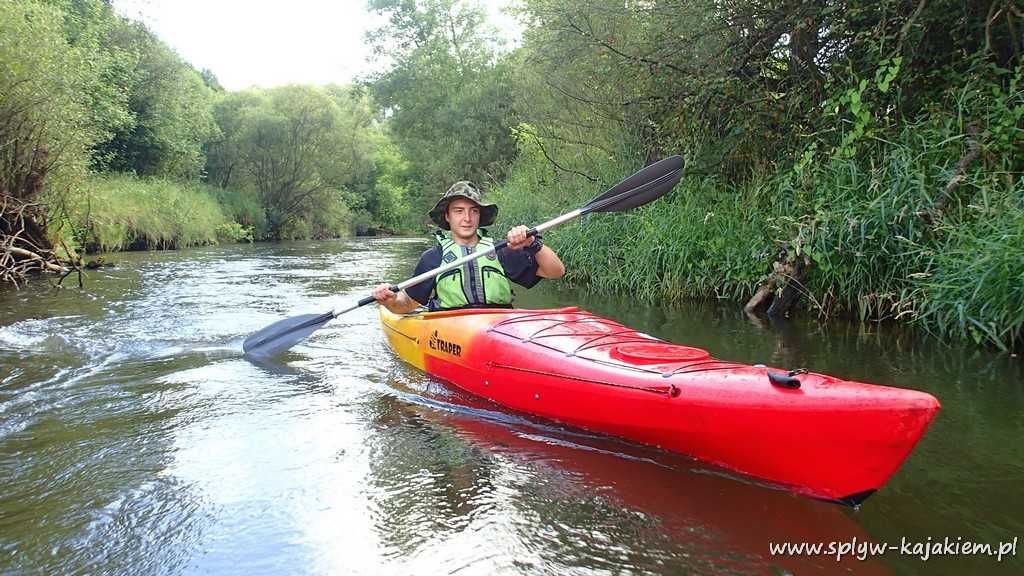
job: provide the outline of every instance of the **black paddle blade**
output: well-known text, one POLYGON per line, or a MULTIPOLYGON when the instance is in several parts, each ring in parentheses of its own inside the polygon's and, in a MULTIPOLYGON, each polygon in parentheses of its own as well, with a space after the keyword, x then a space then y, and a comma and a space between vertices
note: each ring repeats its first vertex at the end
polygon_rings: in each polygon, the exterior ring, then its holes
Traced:
POLYGON ((275 355, 291 347, 308 336, 334 318, 333 311, 321 314, 307 314, 287 318, 274 323, 249 336, 243 343, 243 350, 246 356, 261 357, 267 357, 275 355))
POLYGON ((682 156, 675 155, 661 160, 644 168, 625 179, 609 190, 592 200, 582 208, 583 213, 600 212, 622 212, 646 204, 662 196, 672 189, 682 176, 684 163, 682 156))

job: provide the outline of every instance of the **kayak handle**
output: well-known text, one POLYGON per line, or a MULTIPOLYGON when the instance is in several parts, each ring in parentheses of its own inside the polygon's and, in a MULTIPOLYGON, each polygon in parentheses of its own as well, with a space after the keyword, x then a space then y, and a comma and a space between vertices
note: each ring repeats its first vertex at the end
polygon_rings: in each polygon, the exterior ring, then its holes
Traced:
POLYGON ((767 373, 768 378, 772 385, 785 388, 792 389, 800 388, 801 384, 798 378, 795 377, 795 373, 802 373, 797 371, 793 371, 788 374, 775 373, 769 370, 767 373))

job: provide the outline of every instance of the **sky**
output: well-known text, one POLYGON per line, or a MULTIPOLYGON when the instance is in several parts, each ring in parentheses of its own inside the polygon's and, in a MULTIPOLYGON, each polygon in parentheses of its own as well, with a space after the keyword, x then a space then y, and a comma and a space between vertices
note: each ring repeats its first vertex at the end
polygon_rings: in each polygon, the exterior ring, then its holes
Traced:
MULTIPOLYGON (((366 0, 114 0, 113 5, 119 14, 146 23, 153 32, 196 68, 211 70, 227 90, 238 90, 254 86, 267 88, 292 83, 324 84, 331 83, 344 84, 373 69, 373 64, 367 61, 370 51, 363 41, 364 33, 382 23, 382 18, 366 10, 366 0)), ((507 41, 516 42, 522 29, 514 18, 503 11, 513 0, 489 0, 479 2, 486 8, 491 21, 507 41)))

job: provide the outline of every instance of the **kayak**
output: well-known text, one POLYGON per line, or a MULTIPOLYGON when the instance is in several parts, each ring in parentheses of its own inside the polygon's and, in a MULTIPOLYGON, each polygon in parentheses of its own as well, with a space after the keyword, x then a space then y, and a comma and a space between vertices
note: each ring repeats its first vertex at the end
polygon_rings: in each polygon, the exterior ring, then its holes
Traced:
POLYGON ((511 409, 568 425, 683 454, 806 496, 857 505, 883 486, 912 451, 939 410, 939 402, 929 393, 849 381, 826 375, 716 360, 706 350, 667 342, 575 307, 555 309, 472 309, 395 315, 381 306, 380 319, 390 346, 402 360, 467 392, 511 409))

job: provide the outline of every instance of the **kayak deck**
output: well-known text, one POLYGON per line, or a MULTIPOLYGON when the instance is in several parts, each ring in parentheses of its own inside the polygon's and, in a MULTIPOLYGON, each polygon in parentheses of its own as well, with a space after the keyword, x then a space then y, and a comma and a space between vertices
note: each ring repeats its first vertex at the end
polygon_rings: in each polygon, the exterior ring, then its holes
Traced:
POLYGON ((642 333, 611 320, 572 307, 546 310, 479 309, 399 315, 381 309, 381 320, 390 345, 404 361, 467 391, 518 411, 677 452, 776 484, 809 496, 857 504, 883 485, 909 454, 939 409, 937 399, 923 392, 847 381, 816 373, 797 373, 718 360, 702 349, 678 345, 642 333))

